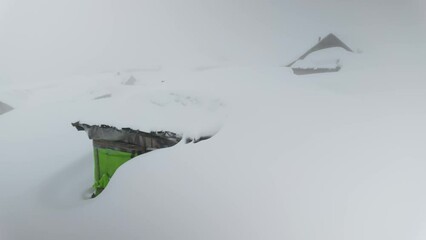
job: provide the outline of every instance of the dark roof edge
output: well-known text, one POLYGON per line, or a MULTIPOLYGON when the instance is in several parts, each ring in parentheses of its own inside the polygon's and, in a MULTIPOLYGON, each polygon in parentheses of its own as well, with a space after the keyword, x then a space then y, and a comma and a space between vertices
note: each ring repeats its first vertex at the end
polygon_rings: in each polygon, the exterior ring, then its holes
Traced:
POLYGON ((170 140, 178 141, 182 138, 181 135, 172 132, 166 131, 157 131, 145 132, 128 128, 123 128, 119 129, 115 127, 103 124, 99 125, 91 125, 83 123, 81 123, 79 121, 70 124, 74 127, 79 131, 84 131, 88 132, 90 129, 97 128, 108 130, 122 134, 135 134, 142 135, 159 138, 170 140))

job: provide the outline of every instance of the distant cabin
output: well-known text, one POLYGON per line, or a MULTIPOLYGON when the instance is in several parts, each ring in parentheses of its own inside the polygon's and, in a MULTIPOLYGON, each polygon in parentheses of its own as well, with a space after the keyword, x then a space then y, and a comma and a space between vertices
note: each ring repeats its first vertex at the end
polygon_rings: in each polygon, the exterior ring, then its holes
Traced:
POLYGON ((127 80, 122 83, 125 85, 130 85, 128 86, 134 85, 136 85, 134 84, 138 81, 137 80, 132 74, 127 80))
POLYGON ((296 60, 286 66, 292 68, 293 73, 297 75, 315 74, 318 73, 335 72, 339 71, 342 67, 340 60, 340 55, 342 55, 342 51, 351 53, 354 51, 344 43, 337 37, 333 34, 329 34, 324 38, 319 38, 317 44, 311 48, 296 60))
POLYGON ((128 128, 118 129, 114 127, 105 125, 90 125, 77 122, 71 124, 79 131, 85 131, 88 135, 89 139, 93 140, 94 156, 94 165, 95 169, 94 174, 94 192, 92 197, 99 195, 106 187, 116 170, 124 163, 137 156, 154 150, 173 146, 181 140, 181 136, 171 132, 144 132, 128 128))

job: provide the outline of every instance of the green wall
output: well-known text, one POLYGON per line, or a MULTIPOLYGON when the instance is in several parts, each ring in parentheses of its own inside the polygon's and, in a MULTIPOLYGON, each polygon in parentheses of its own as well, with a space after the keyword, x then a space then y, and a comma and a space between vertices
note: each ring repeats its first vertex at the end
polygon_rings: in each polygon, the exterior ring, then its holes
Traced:
POLYGON ((103 148, 98 148, 94 147, 95 173, 95 182, 93 186, 95 190, 95 195, 98 195, 108 184, 110 179, 118 168, 123 164, 135 156, 132 153, 115 150, 103 148))

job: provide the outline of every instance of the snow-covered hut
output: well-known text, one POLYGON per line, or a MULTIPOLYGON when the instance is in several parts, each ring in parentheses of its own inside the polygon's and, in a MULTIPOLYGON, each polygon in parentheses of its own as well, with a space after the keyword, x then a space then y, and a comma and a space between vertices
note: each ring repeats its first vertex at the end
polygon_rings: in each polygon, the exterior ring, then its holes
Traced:
POLYGON ((123 85, 136 85, 134 84, 138 81, 137 80, 132 74, 127 80, 123 82, 123 85))
POLYGON ((294 74, 298 75, 302 75, 319 73, 332 72, 336 72, 340 70, 342 66, 341 63, 341 58, 348 53, 354 52, 349 47, 337 37, 333 34, 328 34, 324 39, 319 39, 318 43, 293 62, 287 65, 287 67, 291 67, 294 74))
POLYGON ((110 179, 118 168, 124 163, 137 156, 157 149, 170 147, 176 144, 181 140, 181 136, 171 132, 144 132, 127 128, 119 129, 111 126, 103 125, 90 125, 78 122, 72 123, 72 124, 77 130, 87 132, 89 139, 93 139, 94 155, 94 167, 95 165, 94 178, 95 182, 93 186, 95 191, 92 197, 96 196, 102 192, 108 184, 110 179))

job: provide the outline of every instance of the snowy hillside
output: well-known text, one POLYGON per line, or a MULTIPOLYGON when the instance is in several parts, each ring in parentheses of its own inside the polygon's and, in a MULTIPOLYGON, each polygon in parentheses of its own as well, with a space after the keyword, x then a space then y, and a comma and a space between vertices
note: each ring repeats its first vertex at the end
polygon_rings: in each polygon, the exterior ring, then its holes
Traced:
POLYGON ((128 238, 173 239, 311 239, 315 237, 322 239, 384 239, 421 239, 424 219, 426 194, 418 190, 425 187, 424 171, 426 116, 423 106, 425 99, 423 84, 415 77, 391 87, 382 79, 368 77, 387 74, 359 69, 344 71, 311 81, 311 77, 296 77, 284 68, 226 68, 200 72, 188 71, 162 72, 164 82, 139 82, 132 86, 122 85, 122 80, 114 77, 114 73, 85 77, 83 85, 76 79, 33 89, 10 88, 3 98, 8 100, 27 91, 27 103, 0 117, 2 154, 1 183, 2 187, 0 226, 5 239, 91 239, 99 237, 105 239, 128 238), (120 168, 105 191, 95 199, 87 200, 92 180, 91 141, 70 126, 71 122, 83 119, 96 123, 116 123, 120 126, 132 125, 150 130, 164 127, 193 135, 204 131, 219 131, 213 138, 198 144, 182 144, 140 156, 120 168), (111 93, 111 98, 92 100, 100 93, 111 93), (61 96, 61 101, 52 100, 52 95, 61 96))
POLYGON ((119 239, 238 240, 426 240, 426 85, 425 78, 426 34, 424 20, 424 4, 419 1, 388 1, 373 0, 368 3, 326 1, 191 1, 154 0, 138 1, 123 0, 59 1, 0 0, 0 220, 0 240, 115 240, 119 239), (77 121, 98 125, 102 124, 144 131, 170 131, 189 138, 211 135, 210 139, 196 143, 182 141, 172 147, 160 149, 135 157, 118 168, 103 191, 93 199, 94 161, 93 142, 70 125, 77 121), (344 66, 339 72, 296 76, 286 65, 315 44, 318 37, 334 32, 352 48, 361 51, 354 53, 334 48, 312 53, 296 67, 318 66, 327 67, 338 58, 344 66))

